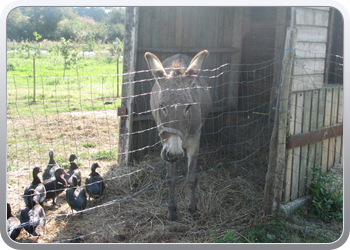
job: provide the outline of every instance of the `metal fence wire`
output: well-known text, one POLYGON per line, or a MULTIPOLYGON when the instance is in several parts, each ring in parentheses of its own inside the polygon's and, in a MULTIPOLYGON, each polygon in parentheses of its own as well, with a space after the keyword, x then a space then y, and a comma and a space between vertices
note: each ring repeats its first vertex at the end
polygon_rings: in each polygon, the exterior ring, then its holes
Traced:
POLYGON ((227 230, 243 231, 260 216, 266 175, 268 167, 270 139, 274 121, 271 103, 275 103, 271 94, 276 92, 273 84, 274 78, 274 68, 280 70, 274 59, 262 63, 234 65, 228 63, 213 69, 205 69, 200 77, 204 77, 209 84, 213 102, 213 111, 206 120, 206 124, 202 131, 198 162, 199 169, 198 198, 199 220, 193 220, 187 210, 188 197, 187 170, 185 159, 181 159, 179 164, 176 191, 176 198, 178 210, 178 220, 172 222, 167 220, 168 191, 165 176, 165 164, 160 155, 161 144, 157 135, 157 127, 150 114, 149 101, 150 91, 137 93, 133 96, 119 96, 123 84, 143 84, 145 91, 153 84, 152 76, 149 70, 127 73, 135 75, 135 82, 116 83, 118 75, 69 77, 64 78, 37 76, 36 103, 32 102, 32 76, 8 76, 7 88, 8 92, 7 127, 7 201, 11 203, 14 214, 19 216, 20 210, 25 207, 22 196, 25 188, 32 180, 32 171, 34 166, 46 167, 49 161, 49 150, 53 148, 55 159, 59 165, 67 170, 69 166, 69 155, 74 153, 79 157, 77 163, 83 175, 82 187, 85 187, 85 178, 89 176, 91 164, 97 161, 101 167, 99 171, 107 187, 103 198, 88 200, 86 209, 78 212, 72 212, 63 194, 58 197, 59 206, 52 205, 50 200, 44 203, 46 215, 45 235, 41 237, 29 237, 23 230, 17 240, 24 243, 31 242, 52 243, 56 242, 143 243, 170 242, 174 243, 213 242, 213 230, 217 237, 223 236, 227 230), (132 152, 137 156, 132 165, 122 167, 118 165, 118 157, 126 153, 118 151, 119 123, 121 118, 117 116, 117 109, 123 98, 133 98, 137 100, 133 115, 135 124, 132 135, 140 139, 134 143, 132 152), (227 106, 229 102, 228 97, 223 97, 230 84, 239 84, 239 93, 234 97, 238 108, 232 109, 227 106), (232 76, 239 73, 238 78, 232 76), (231 79, 239 79, 236 83, 231 79))

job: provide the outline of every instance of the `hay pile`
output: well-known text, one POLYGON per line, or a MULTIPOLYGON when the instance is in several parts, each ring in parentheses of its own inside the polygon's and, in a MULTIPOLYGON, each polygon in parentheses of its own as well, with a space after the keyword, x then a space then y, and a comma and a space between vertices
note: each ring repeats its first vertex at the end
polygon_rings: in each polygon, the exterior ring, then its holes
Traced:
MULTIPOLYGON (((179 243, 200 243, 213 242, 212 229, 219 238, 229 230, 240 231, 248 227, 259 215, 267 166, 266 162, 267 155, 262 142, 251 140, 243 147, 227 147, 216 143, 202 147, 198 160, 200 174, 199 179, 197 204, 201 217, 195 221, 190 217, 187 209, 189 191, 186 178, 187 172, 186 159, 180 160, 178 170, 178 183, 176 189, 176 198, 179 221, 171 222, 167 220, 167 208, 168 192, 165 180, 165 163, 159 158, 159 152, 155 152, 148 155, 139 163, 135 163, 132 167, 120 167, 115 162, 105 161, 98 161, 102 168, 99 172, 106 181, 107 187, 105 195, 101 200, 95 200, 88 201, 87 209, 82 214, 72 214, 70 209, 66 202, 64 193, 57 199, 62 205, 58 207, 51 207, 51 200, 44 205, 47 217, 46 224, 46 235, 42 237, 31 237, 23 230, 17 240, 23 243, 27 242, 50 243, 55 242, 98 243, 179 243)), ((8 173, 8 179, 15 179, 16 183, 9 184, 8 199, 13 205, 15 214, 19 216, 19 211, 24 205, 19 196, 31 179, 31 173, 28 169, 24 171, 14 171, 8 173)), ((91 162, 87 160, 81 160, 83 164, 81 168, 84 177, 90 173, 91 162)), ((253 133, 258 128, 251 128, 253 133)))
MULTIPOLYGON (((22 242, 97 242, 101 243, 124 242, 212 242, 212 230, 216 230, 216 235, 224 234, 228 230, 232 229, 241 230, 248 225, 258 214, 263 193, 262 186, 257 184, 254 176, 239 177, 235 172, 241 166, 219 166, 215 168, 210 168, 211 162, 201 157, 200 162, 202 170, 198 187, 198 206, 201 217, 194 222, 187 212, 188 194, 188 187, 186 179, 186 167, 182 161, 178 169, 179 178, 176 190, 179 220, 175 222, 167 221, 167 202, 168 192, 165 181, 164 163, 155 154, 153 157, 149 156, 139 164, 127 169, 120 169, 117 164, 109 166, 105 163, 101 163, 102 167, 102 174, 105 179, 114 178, 106 182, 108 186, 106 193, 102 200, 94 201, 88 201, 88 210, 81 214, 72 214, 70 209, 66 202, 64 192, 57 200, 62 203, 60 207, 51 207, 51 200, 44 205, 48 218, 46 222, 46 235, 42 237, 28 237, 27 233, 23 231, 17 241, 22 242), (124 175, 133 171, 137 171, 131 175, 124 175), (119 179, 115 176, 124 176, 119 179)), ((84 169, 83 175, 87 176, 88 170, 84 169)))

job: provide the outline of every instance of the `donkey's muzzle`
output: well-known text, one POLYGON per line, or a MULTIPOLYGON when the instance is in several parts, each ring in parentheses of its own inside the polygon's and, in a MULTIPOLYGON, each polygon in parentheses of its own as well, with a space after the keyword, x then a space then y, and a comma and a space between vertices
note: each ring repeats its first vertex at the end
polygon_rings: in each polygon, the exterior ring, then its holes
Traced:
POLYGON ((177 154, 171 153, 168 147, 163 147, 162 151, 161 152, 161 158, 166 161, 169 162, 175 162, 177 161, 184 156, 184 152, 182 150, 182 152, 177 154))
POLYGON ((161 153, 161 158, 166 161, 171 162, 175 162, 184 156, 184 152, 182 148, 182 140, 177 136, 171 136, 167 141, 167 143, 164 143, 163 146, 161 153))

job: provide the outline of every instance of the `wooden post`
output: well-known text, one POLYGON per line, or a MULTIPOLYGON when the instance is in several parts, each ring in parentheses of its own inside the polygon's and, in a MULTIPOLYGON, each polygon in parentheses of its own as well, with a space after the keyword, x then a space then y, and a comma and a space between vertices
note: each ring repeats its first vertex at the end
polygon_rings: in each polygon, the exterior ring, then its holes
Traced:
POLYGON ((117 97, 119 97, 119 58, 117 55, 117 97))
POLYGON ((276 107, 277 103, 278 95, 278 84, 280 83, 281 75, 281 71, 276 67, 280 67, 283 59, 283 54, 281 53, 285 44, 286 31, 287 25, 286 26, 287 20, 287 11, 289 7, 277 7, 276 28, 275 43, 274 52, 275 62, 273 66, 273 73, 274 71, 273 80, 273 85, 271 89, 270 96, 270 101, 269 108, 270 116, 269 123, 273 122, 274 116, 274 110, 272 110, 272 107, 276 107))
POLYGON ((138 16, 138 7, 127 7, 125 13, 125 30, 124 43, 123 66, 123 80, 122 93, 123 97, 121 105, 126 110, 126 114, 120 116, 120 120, 118 160, 119 165, 123 165, 128 166, 130 159, 130 153, 132 138, 133 111, 134 101, 134 78, 135 74, 130 73, 135 71, 136 66, 137 52, 138 16))
MULTIPOLYGON (((233 65, 231 69, 233 73, 230 73, 230 81, 232 81, 228 86, 228 104, 231 110, 236 111, 238 106, 238 99, 239 85, 238 83, 240 78, 240 74, 236 72, 240 72, 240 68, 239 64, 241 63, 242 50, 243 36, 243 25, 244 13, 245 7, 234 7, 234 17, 233 24, 234 22, 233 31, 233 36, 229 39, 231 39, 231 43, 233 48, 240 48, 240 52, 234 53, 233 52, 229 62, 233 65)), ((228 127, 233 124, 227 124, 228 127)))
POLYGON ((36 100, 36 78, 35 74, 36 76, 35 67, 35 55, 33 58, 33 76, 34 86, 33 101, 34 103, 36 100))
POLYGON ((289 112, 289 98, 291 86, 291 79, 295 49, 297 38, 297 28, 292 27, 287 30, 285 47, 284 56, 282 64, 282 82, 279 88, 279 99, 275 114, 275 121, 271 139, 269 157, 269 163, 268 170, 266 177, 263 204, 263 208, 265 215, 275 215, 279 208, 281 203, 286 163, 286 137, 289 112))

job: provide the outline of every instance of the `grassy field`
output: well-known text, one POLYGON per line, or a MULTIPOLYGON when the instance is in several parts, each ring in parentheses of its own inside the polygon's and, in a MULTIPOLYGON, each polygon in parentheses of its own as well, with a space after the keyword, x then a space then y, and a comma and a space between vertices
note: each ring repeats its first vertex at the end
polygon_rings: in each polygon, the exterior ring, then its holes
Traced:
POLYGON ((36 57, 35 64, 35 103, 34 100, 34 83, 33 70, 34 68, 33 57, 26 54, 9 53, 7 63, 8 68, 7 75, 7 94, 8 110, 17 109, 21 115, 28 117, 34 108, 39 115, 48 112, 66 112, 79 109, 82 110, 98 110, 113 109, 119 105, 116 101, 121 92, 121 84, 122 60, 119 60, 119 75, 117 75, 117 59, 106 53, 99 52, 91 56, 79 56, 76 64, 65 68, 64 58, 51 53, 42 54, 36 57), (106 101, 111 101, 116 105, 104 105, 106 101))
POLYGON ((7 163, 7 168, 30 166, 34 164, 44 164, 45 155, 51 147, 57 152, 57 157, 63 162, 67 160, 70 153, 78 153, 84 159, 101 159, 107 155, 116 159, 118 130, 116 111, 121 102, 122 60, 119 60, 119 74, 117 74, 117 59, 107 52, 86 53, 78 55, 76 64, 65 67, 64 58, 56 53, 48 53, 44 51, 35 58, 35 102, 34 98, 34 64, 32 54, 14 52, 10 49, 7 60, 7 122, 8 126, 7 135, 8 152, 7 163))

